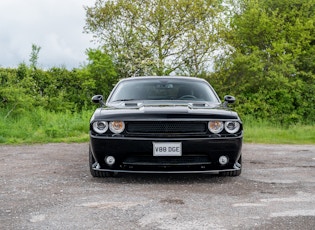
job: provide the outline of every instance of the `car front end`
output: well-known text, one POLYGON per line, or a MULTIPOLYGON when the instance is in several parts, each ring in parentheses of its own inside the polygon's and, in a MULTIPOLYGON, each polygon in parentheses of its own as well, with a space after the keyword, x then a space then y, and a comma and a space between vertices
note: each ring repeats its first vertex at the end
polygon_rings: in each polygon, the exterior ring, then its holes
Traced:
MULTIPOLYGON (((127 98, 118 100, 110 100, 113 96, 112 94, 106 103, 102 102, 102 96, 94 96, 94 102, 98 102, 106 106, 96 109, 90 121, 90 168, 92 175, 102 177, 122 172, 135 173, 218 173, 224 175, 238 176, 241 172, 241 154, 243 134, 243 125, 236 112, 232 111, 218 101, 203 100, 187 97, 182 100, 174 99, 141 99, 131 100, 127 98)), ((186 81, 186 78, 179 78, 174 84, 172 78, 158 78, 154 82, 162 82, 167 89, 165 92, 169 92, 171 87, 170 81, 174 89, 177 82, 186 81)), ((233 98, 226 98, 226 102, 234 101, 233 98)), ((213 97, 218 97, 214 92, 213 97)), ((163 86, 158 86, 159 90, 163 86)))

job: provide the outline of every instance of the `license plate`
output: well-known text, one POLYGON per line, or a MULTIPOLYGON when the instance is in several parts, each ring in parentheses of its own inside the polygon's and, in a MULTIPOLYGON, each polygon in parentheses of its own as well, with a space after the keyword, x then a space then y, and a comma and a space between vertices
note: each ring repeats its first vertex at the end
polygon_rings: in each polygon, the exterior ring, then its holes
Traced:
POLYGON ((153 142, 153 156, 181 156, 182 154, 182 146, 181 142, 153 142))

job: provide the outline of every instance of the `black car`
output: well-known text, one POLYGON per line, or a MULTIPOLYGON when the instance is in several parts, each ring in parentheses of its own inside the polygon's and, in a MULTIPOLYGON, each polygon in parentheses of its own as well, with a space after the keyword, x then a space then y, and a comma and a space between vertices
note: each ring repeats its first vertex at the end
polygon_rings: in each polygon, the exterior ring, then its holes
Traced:
POLYGON ((203 79, 190 77, 162 77, 136 77, 120 80, 114 88, 105 103, 102 95, 95 95, 91 100, 96 103, 100 103, 100 108, 96 109, 90 121, 89 167, 93 177, 108 177, 120 172, 137 173, 216 173, 226 176, 240 176, 242 166, 242 157, 241 153, 243 133, 243 125, 237 113, 228 108, 228 104, 235 101, 234 96, 225 96, 225 101, 222 103, 210 84, 203 79))

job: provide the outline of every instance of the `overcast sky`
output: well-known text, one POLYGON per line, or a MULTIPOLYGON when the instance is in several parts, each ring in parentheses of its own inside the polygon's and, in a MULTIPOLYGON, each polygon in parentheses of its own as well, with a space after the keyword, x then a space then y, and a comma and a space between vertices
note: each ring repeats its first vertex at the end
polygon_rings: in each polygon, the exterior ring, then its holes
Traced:
POLYGON ((86 57, 85 52, 87 48, 95 47, 95 45, 91 40, 92 36, 83 33, 83 28, 85 24, 85 11, 83 6, 90 6, 94 5, 95 0, 0 0, 0 67, 10 67, 14 68, 24 61, 28 65, 33 44, 42 47, 39 53, 38 66, 41 68, 60 67, 64 66, 68 69, 77 68, 86 61, 86 57))

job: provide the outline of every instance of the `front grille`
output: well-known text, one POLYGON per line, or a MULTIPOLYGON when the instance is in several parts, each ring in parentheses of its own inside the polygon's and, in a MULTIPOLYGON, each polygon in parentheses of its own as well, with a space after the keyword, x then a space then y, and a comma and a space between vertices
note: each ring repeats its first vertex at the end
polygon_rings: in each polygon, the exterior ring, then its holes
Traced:
POLYGON ((135 166, 194 166, 207 165, 211 164, 210 160, 209 160, 208 156, 192 156, 172 157, 168 157, 138 156, 133 156, 135 157, 130 157, 126 158, 123 162, 124 165, 135 166))
POLYGON ((133 134, 149 133, 156 134, 177 134, 175 133, 182 134, 202 134, 206 133, 207 129, 207 123, 205 122, 183 121, 143 121, 139 122, 129 122, 126 124, 127 128, 126 129, 128 133, 133 134))

